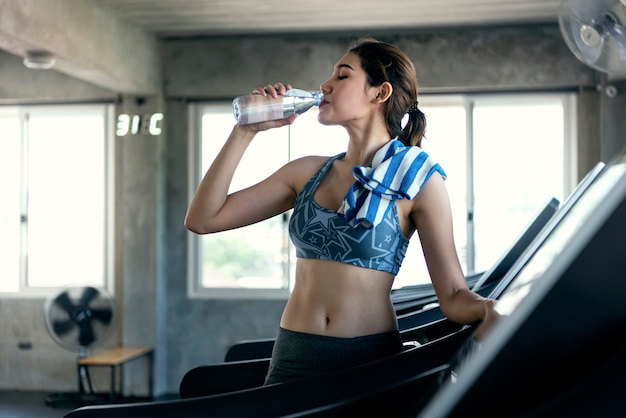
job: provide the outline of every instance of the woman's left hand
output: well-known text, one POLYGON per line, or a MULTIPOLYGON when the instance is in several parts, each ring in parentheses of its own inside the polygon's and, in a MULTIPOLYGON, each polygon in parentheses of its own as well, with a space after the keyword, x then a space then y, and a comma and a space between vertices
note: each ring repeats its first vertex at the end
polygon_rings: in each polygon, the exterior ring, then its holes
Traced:
POLYGON ((474 338, 478 341, 482 341, 489 333, 493 328, 500 320, 501 316, 495 308, 496 300, 492 299, 488 299, 484 301, 485 307, 485 313, 484 318, 477 328, 474 334, 474 338))

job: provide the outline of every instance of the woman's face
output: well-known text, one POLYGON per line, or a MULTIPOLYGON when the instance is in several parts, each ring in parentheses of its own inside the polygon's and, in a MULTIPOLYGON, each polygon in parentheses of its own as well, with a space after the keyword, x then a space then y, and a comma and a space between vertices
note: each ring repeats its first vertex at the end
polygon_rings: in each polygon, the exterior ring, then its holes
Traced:
POLYGON ((373 102, 378 90, 367 83, 367 75, 361 66, 360 57, 353 53, 348 53, 338 61, 333 70, 331 78, 321 84, 321 89, 324 94, 324 101, 320 107, 318 121, 325 125, 340 125, 344 126, 349 123, 366 117, 369 118, 375 109, 373 102))

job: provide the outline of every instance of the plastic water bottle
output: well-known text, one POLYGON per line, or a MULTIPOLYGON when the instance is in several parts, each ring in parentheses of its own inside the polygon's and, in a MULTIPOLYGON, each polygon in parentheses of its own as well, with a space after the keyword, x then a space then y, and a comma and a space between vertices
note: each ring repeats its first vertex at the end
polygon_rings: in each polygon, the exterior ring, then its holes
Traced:
POLYGON ((323 100, 323 94, 320 92, 313 92, 297 89, 290 89, 282 96, 280 95, 276 98, 254 94, 236 97, 233 101, 233 113, 238 124, 242 125, 265 121, 282 119, 290 116, 294 114, 302 114, 314 106, 319 106, 323 100))

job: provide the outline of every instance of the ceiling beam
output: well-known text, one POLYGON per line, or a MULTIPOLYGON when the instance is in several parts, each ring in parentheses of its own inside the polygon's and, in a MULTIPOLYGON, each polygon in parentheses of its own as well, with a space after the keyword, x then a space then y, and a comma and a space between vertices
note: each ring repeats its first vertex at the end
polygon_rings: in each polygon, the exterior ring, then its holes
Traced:
POLYGON ((0 49, 24 58, 28 50, 47 50, 55 56, 56 61, 54 70, 120 94, 151 95, 160 91, 161 81, 158 44, 156 37, 118 19, 108 11, 98 8, 92 0, 19 0, 0 0, 0 49))

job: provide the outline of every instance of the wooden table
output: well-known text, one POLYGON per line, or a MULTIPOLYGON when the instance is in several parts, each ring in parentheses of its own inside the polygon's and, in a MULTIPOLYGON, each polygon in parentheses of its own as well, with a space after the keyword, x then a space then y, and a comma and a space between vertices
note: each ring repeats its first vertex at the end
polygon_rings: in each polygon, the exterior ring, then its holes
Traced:
POLYGON ((149 377, 149 397, 152 398, 153 394, 153 374, 152 370, 153 362, 153 348, 144 346, 142 347, 116 347, 83 358, 79 358, 78 363, 80 393, 84 393, 81 377, 84 373, 86 375, 90 385, 88 367, 110 367, 111 373, 111 380, 110 393, 111 401, 115 401, 116 395, 116 368, 119 368, 120 379, 119 380, 119 394, 123 398, 123 365, 133 360, 143 357, 148 357, 149 377))

